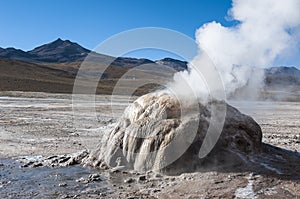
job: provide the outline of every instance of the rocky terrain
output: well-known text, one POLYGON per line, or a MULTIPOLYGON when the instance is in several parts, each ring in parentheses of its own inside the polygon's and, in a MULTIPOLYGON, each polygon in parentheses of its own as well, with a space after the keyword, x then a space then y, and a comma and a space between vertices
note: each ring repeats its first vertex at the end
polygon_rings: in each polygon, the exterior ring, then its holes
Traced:
MULTIPOLYGON (((7 198, 138 198, 300 198, 300 173, 299 169, 300 155, 299 69, 291 67, 276 67, 265 70, 266 78, 266 86, 261 95, 261 99, 275 101, 231 101, 226 105, 227 111, 225 126, 218 143, 210 155, 203 159, 199 159, 198 152, 208 126, 212 104, 205 106, 201 105, 186 110, 198 110, 192 114, 180 115, 176 100, 164 95, 158 98, 150 95, 141 98, 129 106, 137 97, 116 96, 117 100, 112 102, 110 96, 118 79, 131 69, 141 64, 166 65, 178 71, 187 69, 186 62, 169 58, 154 61, 146 59, 126 58, 115 58, 92 52, 71 41, 60 39, 27 52, 12 48, 0 49, 0 114, 0 198, 7 198), (87 108, 75 113, 72 109, 72 93, 75 78, 81 63, 88 53, 92 54, 91 68, 85 71, 86 78, 96 78, 92 68, 114 60, 104 73, 96 92, 107 95, 96 95, 96 121, 87 108), (173 143, 181 150, 172 150, 164 148, 176 137, 185 137, 194 122, 199 123, 195 136, 188 139, 179 139, 173 143), (167 159, 173 155, 182 157, 173 161, 167 159), (136 139, 136 135, 149 137, 149 139, 136 139), (149 156, 136 153, 147 154, 154 151, 160 151, 149 156), (163 166, 166 162, 171 164, 167 167, 163 166), (131 132, 135 136, 129 136, 127 132, 131 132), (157 141, 156 134, 161 135, 157 141)), ((138 69, 133 76, 126 76, 121 89, 125 91, 137 80, 150 78, 155 71, 138 69)), ((153 84, 137 89, 134 94, 140 96, 156 88, 153 84)), ((162 82, 171 80, 172 74, 168 77, 163 77, 162 82)))
POLYGON ((97 96, 97 122, 91 119, 90 113, 83 110, 77 117, 83 122, 73 125, 72 101, 70 95, 62 94, 30 93, 16 92, 2 92, 0 99, 1 111, 0 152, 1 156, 0 165, 0 197, 5 198, 28 198, 37 197, 50 198, 54 196, 58 198, 221 198, 296 198, 300 196, 299 170, 298 165, 299 161, 300 141, 299 123, 300 119, 298 102, 229 102, 242 112, 251 115, 262 128, 262 155, 247 155, 246 164, 240 164, 239 161, 232 163, 236 166, 227 165, 203 167, 197 171, 175 175, 168 175, 150 171, 146 172, 128 171, 113 167, 100 170, 89 169, 74 165, 82 158, 89 152, 96 150, 103 134, 108 131, 112 131, 117 124, 117 119, 121 116, 128 105, 127 98, 120 96, 114 103, 115 114, 111 114, 110 101, 110 96, 97 96), (56 165, 66 165, 60 168, 56 165))

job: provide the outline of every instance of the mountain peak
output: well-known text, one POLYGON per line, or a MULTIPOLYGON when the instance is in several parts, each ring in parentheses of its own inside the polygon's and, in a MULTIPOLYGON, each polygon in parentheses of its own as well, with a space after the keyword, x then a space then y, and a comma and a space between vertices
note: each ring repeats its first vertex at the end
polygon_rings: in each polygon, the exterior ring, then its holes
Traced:
POLYGON ((54 41, 52 42, 62 42, 64 41, 60 38, 58 38, 54 41))
POLYGON ((60 44, 65 43, 63 42, 65 41, 60 38, 59 38, 47 44, 60 44))
POLYGON ((79 45, 77 44, 78 43, 72 42, 69 40, 64 40, 60 38, 56 39, 55 41, 48 43, 51 44, 60 44, 58 45, 64 44, 66 44, 73 45, 71 44, 75 45, 79 45))
POLYGON ((45 44, 41 46, 37 47, 29 52, 34 51, 37 49, 52 48, 57 48, 57 47, 61 48, 73 45, 74 46, 84 48, 80 46, 76 43, 72 42, 69 40, 63 40, 60 38, 57 39, 47 44, 45 44))
POLYGON ((70 41, 71 40, 63 40, 59 38, 54 41, 44 45, 37 47, 30 51, 28 51, 29 54, 34 55, 38 57, 42 58, 37 60, 39 61, 50 62, 65 62, 82 61, 87 55, 90 51, 84 48, 78 44, 70 41))

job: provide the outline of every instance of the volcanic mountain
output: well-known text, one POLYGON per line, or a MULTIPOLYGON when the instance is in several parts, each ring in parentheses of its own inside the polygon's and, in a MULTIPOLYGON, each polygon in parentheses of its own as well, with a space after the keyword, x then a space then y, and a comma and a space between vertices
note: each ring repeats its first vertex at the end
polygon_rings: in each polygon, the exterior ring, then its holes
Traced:
POLYGON ((110 56, 97 53, 87 49, 74 42, 67 40, 63 40, 59 38, 54 41, 47 44, 42 45, 31 50, 26 52, 22 50, 13 48, 5 48, 7 49, 0 48, 0 58, 7 58, 7 59, 23 61, 37 63, 65 63, 82 62, 86 58, 89 53, 92 53, 93 60, 101 63, 101 62, 105 63, 109 58, 109 60, 113 59, 114 60, 112 64, 118 66, 126 68, 130 68, 144 64, 155 63, 165 65, 172 67, 177 70, 183 70, 187 68, 187 62, 176 60, 171 58, 167 58, 160 60, 154 61, 147 59, 141 59, 126 57, 122 57, 114 58, 110 56))
MULTIPOLYGON (((71 93, 73 84, 79 68, 83 60, 90 55, 92 61, 100 64, 112 62, 109 68, 102 74, 103 80, 102 84, 106 89, 100 89, 99 93, 104 93, 109 94, 119 78, 132 68, 146 64, 153 64, 153 66, 167 66, 172 68, 176 71, 182 71, 187 69, 187 62, 170 58, 166 58, 154 61, 144 58, 142 59, 126 57, 119 57, 115 58, 108 55, 100 54, 87 49, 76 43, 71 41, 58 38, 57 40, 37 47, 27 52, 19 49, 11 48, 0 48, 0 90, 5 91, 9 90, 26 91, 57 92, 71 93), (54 87, 52 85, 60 85, 54 87), (60 80, 56 81, 58 77, 60 80)), ((265 96, 274 95, 279 90, 288 88, 294 92, 291 93, 299 95, 295 91, 300 89, 300 71, 294 67, 286 67, 282 66, 265 69, 265 81, 267 93, 265 96)), ((139 75, 127 75, 128 80, 128 84, 139 76, 144 78, 144 71, 138 70, 139 75)), ((154 88, 148 85, 141 94, 145 93, 154 88)), ((89 70, 87 74, 95 77, 89 70)), ((293 97, 293 101, 298 99, 298 97, 293 97)), ((159 72, 157 71, 149 71, 152 72, 159 72)))
POLYGON ((91 52, 91 51, 84 48, 76 43, 70 42, 72 41, 66 40, 64 41, 60 39, 60 38, 50 43, 40 46, 30 51, 28 51, 28 55, 29 54, 36 58, 33 59, 35 60, 43 62, 72 62, 83 61, 87 54, 91 52))

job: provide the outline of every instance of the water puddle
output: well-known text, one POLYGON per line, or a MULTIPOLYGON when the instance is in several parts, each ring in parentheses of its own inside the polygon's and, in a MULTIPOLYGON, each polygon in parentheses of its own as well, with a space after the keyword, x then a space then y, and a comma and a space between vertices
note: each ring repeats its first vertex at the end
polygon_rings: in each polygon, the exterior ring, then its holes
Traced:
POLYGON ((248 179, 248 183, 246 187, 242 188, 238 188, 235 193, 236 198, 248 198, 253 199, 257 198, 253 190, 253 186, 254 180, 250 178, 252 178, 252 174, 250 174, 250 176, 246 179, 248 179))
POLYGON ((82 196, 88 198, 94 196, 104 196, 111 192, 111 186, 105 175, 96 170, 85 168, 79 165, 52 168, 48 167, 30 168, 31 167, 23 168, 21 167, 21 163, 10 159, 0 159, 0 198, 76 198, 82 196), (97 175, 98 180, 87 181, 81 179, 89 179, 92 175, 97 175))

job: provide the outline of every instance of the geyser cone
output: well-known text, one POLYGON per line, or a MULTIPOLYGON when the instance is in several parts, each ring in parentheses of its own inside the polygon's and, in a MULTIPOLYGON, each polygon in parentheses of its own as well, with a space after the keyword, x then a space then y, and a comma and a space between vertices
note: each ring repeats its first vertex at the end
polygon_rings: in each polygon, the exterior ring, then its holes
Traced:
POLYGON ((139 98, 133 103, 127 107, 123 115, 119 120, 113 130, 105 132, 97 149, 85 161, 85 163, 100 168, 104 166, 131 169, 143 171, 154 170, 176 173, 195 170, 197 168, 213 164, 219 164, 232 163, 237 163, 245 155, 259 152, 261 148, 262 133, 258 124, 250 117, 242 114, 236 109, 227 105, 226 117, 223 130, 220 137, 213 150, 204 158, 199 158, 199 151, 202 145, 210 124, 212 103, 222 103, 217 101, 205 104, 197 103, 197 109, 191 104, 181 104, 174 95, 167 93, 150 93, 139 98))

